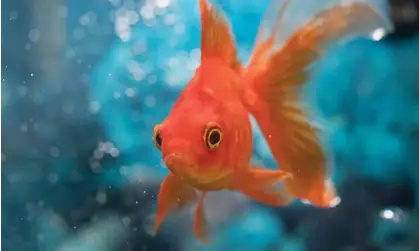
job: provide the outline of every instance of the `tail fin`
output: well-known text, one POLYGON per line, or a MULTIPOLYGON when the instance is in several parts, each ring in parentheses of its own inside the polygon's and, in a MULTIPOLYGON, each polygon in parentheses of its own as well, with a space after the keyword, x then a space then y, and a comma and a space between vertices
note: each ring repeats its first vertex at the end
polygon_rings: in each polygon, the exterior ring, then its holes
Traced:
POLYGON ((294 178, 285 181, 285 185, 291 194, 301 199, 305 199, 318 206, 324 206, 331 205, 337 198, 334 191, 333 185, 326 186, 327 174, 326 157, 318 139, 316 129, 310 124, 308 115, 301 106, 299 94, 291 91, 290 87, 298 86, 304 84, 309 77, 307 68, 319 58, 325 46, 345 36, 368 33, 383 26, 385 22, 370 6, 360 3, 353 3, 336 6, 323 11, 314 16, 311 20, 294 32, 281 48, 276 48, 276 33, 280 29, 282 17, 289 0, 285 0, 277 16, 273 29, 267 39, 263 38, 266 27, 262 26, 259 32, 251 59, 243 74, 243 80, 247 90, 245 101, 248 108, 257 121, 280 168, 292 174, 294 178))
POLYGON ((237 59, 237 53, 233 36, 231 32, 231 29, 227 22, 218 9, 214 5, 210 5, 206 0, 200 0, 201 22, 202 27, 201 50, 201 62, 205 59, 216 57, 224 61, 234 69, 238 69, 241 68, 240 62, 237 59))

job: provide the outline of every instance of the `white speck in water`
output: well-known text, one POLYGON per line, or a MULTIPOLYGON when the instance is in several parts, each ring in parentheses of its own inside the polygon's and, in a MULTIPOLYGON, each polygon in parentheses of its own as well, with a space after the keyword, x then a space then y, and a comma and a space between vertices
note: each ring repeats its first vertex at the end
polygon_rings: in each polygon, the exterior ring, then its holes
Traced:
POLYGON ((36 42, 40 39, 41 35, 41 32, 37 29, 32 29, 29 33, 28 38, 29 36, 29 38, 32 42, 36 42))
POLYGON ((378 41, 382 39, 386 34, 386 33, 385 29, 381 28, 379 28, 375 30, 371 33, 371 38, 376 41, 378 41))
POLYGON ((100 204, 102 205, 106 203, 107 201, 107 194, 103 192, 98 192, 96 196, 96 201, 100 204))
POLYGON ((30 73, 30 76, 33 77, 34 75, 34 73, 30 73))
POLYGON ((380 214, 382 218, 387 219, 393 219, 395 215, 395 214, 392 210, 386 209, 382 211, 381 212, 380 214))

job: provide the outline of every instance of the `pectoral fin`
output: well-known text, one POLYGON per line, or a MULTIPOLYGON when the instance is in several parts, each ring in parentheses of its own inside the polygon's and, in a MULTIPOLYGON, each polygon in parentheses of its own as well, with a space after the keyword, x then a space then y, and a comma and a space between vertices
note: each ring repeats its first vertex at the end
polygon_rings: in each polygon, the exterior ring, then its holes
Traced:
POLYGON ((282 188, 275 185, 279 182, 293 177, 288 173, 281 170, 271 170, 252 168, 248 168, 239 172, 238 171, 233 180, 232 189, 240 192, 248 196, 253 199, 266 204, 274 206, 283 206, 287 205, 292 202, 292 197, 282 188))
POLYGON ((189 204, 195 202, 197 199, 197 194, 194 188, 185 183, 180 179, 173 174, 171 172, 163 181, 161 185, 157 201, 157 213, 154 225, 154 232, 157 232, 164 218, 173 211, 177 211, 185 207, 189 204))

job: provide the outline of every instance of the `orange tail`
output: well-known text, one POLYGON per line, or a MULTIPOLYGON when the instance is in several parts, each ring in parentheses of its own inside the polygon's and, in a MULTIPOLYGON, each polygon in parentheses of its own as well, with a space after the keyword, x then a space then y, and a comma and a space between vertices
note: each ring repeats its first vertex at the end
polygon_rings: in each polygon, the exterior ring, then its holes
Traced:
POLYGON ((251 59, 243 74, 243 80, 246 86, 244 101, 250 112, 255 117, 280 168, 292 174, 294 179, 285 180, 286 187, 291 194, 299 198, 321 207, 333 206, 339 199, 336 195, 334 187, 327 179, 326 157, 317 136, 317 130, 310 124, 308 115, 302 107, 299 95, 290 88, 302 85, 309 79, 308 67, 314 63, 320 56, 324 46, 345 36, 369 33, 388 24, 367 4, 355 3, 336 6, 321 12, 291 35, 282 48, 276 49, 276 32, 280 28, 282 16, 289 1, 285 0, 281 7, 270 35, 264 40, 265 27, 261 27, 251 59))

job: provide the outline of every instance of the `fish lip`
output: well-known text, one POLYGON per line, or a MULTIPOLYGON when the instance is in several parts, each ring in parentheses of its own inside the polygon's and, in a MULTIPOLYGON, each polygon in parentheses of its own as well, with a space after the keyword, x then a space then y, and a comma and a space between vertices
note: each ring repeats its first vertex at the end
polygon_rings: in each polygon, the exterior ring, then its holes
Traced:
MULTIPOLYGON (((217 174, 212 173, 200 172, 197 167, 199 167, 189 158, 181 153, 170 153, 164 157, 164 161, 167 167, 172 173, 188 183, 193 186, 198 187, 206 187, 225 179, 229 177, 232 173, 230 170, 226 172, 216 173, 217 174)), ((207 170, 213 170, 215 169, 209 168, 207 170)))
POLYGON ((183 154, 175 152, 176 153, 171 153, 164 157, 164 162, 166 166, 172 173, 176 175, 183 176, 185 175, 185 171, 189 173, 190 172, 195 170, 196 169, 196 165, 194 165, 192 161, 189 159, 183 154), (175 160, 174 162, 172 161, 175 160))

